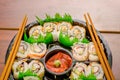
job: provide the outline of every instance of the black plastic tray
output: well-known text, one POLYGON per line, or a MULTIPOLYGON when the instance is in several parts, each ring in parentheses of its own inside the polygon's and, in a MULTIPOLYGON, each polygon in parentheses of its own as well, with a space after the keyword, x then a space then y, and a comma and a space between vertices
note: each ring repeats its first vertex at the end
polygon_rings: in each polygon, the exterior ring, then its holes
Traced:
MULTIPOLYGON (((105 52, 105 54, 107 58, 111 68, 112 66, 112 54, 110 49, 107 43, 107 42, 103 37, 99 31, 97 31, 97 33, 101 41, 101 42, 103 45, 105 52)), ((87 38, 90 40, 91 40, 88 30, 87 31, 86 23, 80 20, 77 20, 75 19, 73 24, 75 25, 79 25, 85 27, 86 29, 87 38)), ((16 34, 11 41, 8 47, 5 58, 5 64, 6 62, 8 57, 11 50, 12 46, 14 42, 14 41, 16 34)), ((29 24, 25 27, 25 30, 28 30, 31 26, 38 25, 38 23, 39 22, 35 21, 29 24)), ((50 78, 51 77, 48 77, 53 75, 46 73, 48 74, 45 74, 44 80, 55 80, 50 78)), ((14 80, 12 73, 11 73, 8 80, 14 80)), ((60 76, 60 78, 55 79, 57 80, 61 79, 60 80, 62 79, 62 76, 60 76)), ((64 75, 63 77, 65 77, 64 75)), ((104 79, 105 79, 105 78, 104 77, 104 79)))

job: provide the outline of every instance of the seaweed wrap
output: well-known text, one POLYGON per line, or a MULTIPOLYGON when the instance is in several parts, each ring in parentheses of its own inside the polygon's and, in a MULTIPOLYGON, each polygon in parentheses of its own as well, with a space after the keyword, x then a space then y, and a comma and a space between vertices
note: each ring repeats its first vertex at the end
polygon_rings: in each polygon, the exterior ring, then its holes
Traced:
POLYGON ((28 57, 36 59, 40 59, 41 58, 45 55, 47 48, 45 43, 33 43, 32 45, 31 43, 30 49, 30 53, 29 51, 28 57))
POLYGON ((78 42, 80 43, 75 43, 72 47, 73 58, 78 61, 86 61, 87 60, 89 55, 88 52, 88 44, 82 43, 78 42))
POLYGON ((19 77, 19 73, 22 72, 26 72, 28 69, 28 62, 27 64, 26 60, 18 60, 20 61, 15 61, 13 64, 12 69, 15 80, 16 79, 20 78, 19 77))
POLYGON ((98 55, 97 55, 95 47, 92 41, 91 43, 90 41, 88 49, 89 55, 89 60, 92 61, 99 61, 98 55))
POLYGON ((45 71, 44 66, 40 61, 36 60, 32 60, 29 64, 29 68, 32 72, 37 74, 40 78, 43 78, 44 74, 45 71))
POLYGON ((88 67, 87 70, 86 76, 87 75, 88 75, 92 73, 96 76, 97 80, 103 80, 104 73, 102 67, 100 66, 102 65, 96 62, 91 62, 88 67))
POLYGON ((30 44, 22 40, 21 41, 17 54, 15 55, 20 58, 26 58, 28 53, 29 53, 30 45, 30 44))
POLYGON ((70 80, 74 80, 75 78, 75 80, 82 74, 86 75, 87 65, 81 62, 82 63, 77 62, 73 68, 71 72, 70 79, 70 80))

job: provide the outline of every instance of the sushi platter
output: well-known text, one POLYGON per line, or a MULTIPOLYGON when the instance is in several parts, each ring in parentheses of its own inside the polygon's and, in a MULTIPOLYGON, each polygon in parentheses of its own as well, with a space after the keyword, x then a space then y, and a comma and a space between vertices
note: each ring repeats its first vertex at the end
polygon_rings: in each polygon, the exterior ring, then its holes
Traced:
MULTIPOLYGON (((56 13, 54 17, 49 16, 51 15, 46 15, 46 17, 44 20, 39 18, 40 17, 36 16, 36 21, 30 23, 25 27, 21 42, 14 62, 12 68, 11 73, 9 77, 9 80, 79 80, 83 79, 96 80, 102 80, 106 79, 104 72, 101 66, 101 64, 94 45, 91 39, 91 37, 84 21, 73 19, 72 18, 69 14, 66 14, 62 16, 60 14, 56 13)), ((112 57, 111 52, 107 43, 102 36, 98 30, 97 33, 101 41, 101 44, 110 65, 110 68, 112 65, 112 57)), ((11 50, 12 46, 14 43, 15 36, 12 40, 8 48, 6 55, 6 60, 4 61, 7 61, 7 59, 11 50)))

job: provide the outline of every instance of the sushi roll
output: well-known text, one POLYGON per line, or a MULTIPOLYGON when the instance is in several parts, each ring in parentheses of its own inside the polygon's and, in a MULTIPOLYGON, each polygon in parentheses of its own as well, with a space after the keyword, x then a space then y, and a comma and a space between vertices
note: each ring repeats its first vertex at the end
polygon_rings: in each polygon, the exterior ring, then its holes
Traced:
POLYGON ((29 51, 28 57, 36 59, 40 59, 41 58, 45 55, 47 48, 45 43, 33 43, 32 45, 31 43, 30 49, 30 53, 29 51))
POLYGON ((79 39, 79 40, 83 40, 81 39, 85 38, 86 31, 85 28, 78 26, 73 26, 72 30, 71 31, 71 36, 79 39))
POLYGON ((40 78, 43 78, 44 74, 45 71, 44 66, 40 61, 36 60, 32 60, 29 64, 29 68, 32 72, 37 74, 40 78))
POLYGON ((57 41, 58 37, 57 30, 57 25, 55 23, 51 22, 46 22, 46 24, 45 22, 43 26, 44 30, 44 34, 47 33, 52 33, 53 37, 53 40, 56 41, 57 41))
POLYGON ((16 56, 20 58, 26 58, 28 53, 29 53, 30 44, 24 41, 21 41, 18 51, 16 56))
POLYGON ((30 28, 29 33, 29 37, 33 36, 36 40, 38 38, 41 33, 42 35, 42 26, 38 25, 36 26, 34 26, 30 28))
POLYGON ((88 58, 88 44, 82 43, 78 42, 80 43, 75 43, 72 47, 73 58, 78 61, 86 61, 88 58))
POLYGON ((58 24, 58 31, 60 34, 60 30, 63 34, 67 35, 65 34, 69 34, 72 27, 72 25, 70 23, 66 22, 62 22, 58 24))
POLYGON ((27 64, 26 60, 22 60, 18 61, 15 61, 13 64, 12 68, 13 74, 15 79, 18 79, 19 73, 20 72, 26 72, 28 69, 28 62, 27 64))
POLYGON ((77 62, 73 68, 71 72, 70 79, 71 80, 75 79, 76 80, 81 74, 86 75, 87 65, 83 63, 79 63, 77 62))
POLYGON ((91 43, 90 41, 88 49, 89 55, 89 60, 92 61, 99 61, 99 59, 94 45, 92 41, 91 43))
POLYGON ((97 80, 103 80, 104 73, 102 68, 100 64, 96 62, 91 62, 88 67, 87 70, 86 76, 87 75, 88 75, 92 73, 96 76, 97 80))

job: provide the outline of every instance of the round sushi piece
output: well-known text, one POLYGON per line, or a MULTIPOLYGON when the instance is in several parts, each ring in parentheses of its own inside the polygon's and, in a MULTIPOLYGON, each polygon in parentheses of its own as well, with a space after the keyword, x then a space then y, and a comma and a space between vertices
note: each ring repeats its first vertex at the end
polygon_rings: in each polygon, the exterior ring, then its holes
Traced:
POLYGON ((78 26, 73 26, 72 30, 71 31, 71 36, 79 39, 79 40, 83 40, 81 39, 85 38, 86 31, 85 28, 78 26))
POLYGON ((103 80, 104 73, 102 68, 100 64, 96 62, 91 62, 88 67, 87 70, 87 74, 86 72, 87 75, 91 74, 91 72, 96 76, 97 80, 103 80))
POLYGON ((30 49, 30 53, 29 51, 28 57, 36 59, 40 59, 41 58, 45 55, 47 48, 46 49, 46 44, 44 43, 33 43, 32 45, 31 43, 30 49))
POLYGON ((19 72, 26 72, 28 69, 28 62, 27 64, 26 60, 18 60, 20 61, 15 61, 13 64, 12 68, 13 74, 15 79, 18 79, 19 72))
POLYGON ((16 56, 20 58, 26 58, 28 53, 29 53, 30 45, 30 44, 22 40, 19 47, 18 51, 16 56))
POLYGON ((46 33, 49 32, 47 33, 51 32, 53 36, 53 40, 55 41, 59 40, 58 39, 57 26, 55 23, 51 22, 46 22, 45 24, 44 22, 43 29, 44 27, 44 32, 46 33))
POLYGON ((70 80, 77 79, 81 74, 86 75, 87 67, 87 65, 81 62, 82 63, 77 62, 73 68, 71 72, 70 79, 70 80))
POLYGON ((82 43, 79 42, 79 43, 74 44, 72 47, 73 58, 78 61, 86 61, 87 60, 89 55, 88 52, 88 44, 82 43))
POLYGON ((34 26, 30 28, 29 33, 29 37, 33 36, 35 39, 39 37, 40 34, 42 34, 42 26, 38 25, 36 26, 34 26))
POLYGON ((92 61, 99 61, 98 55, 97 55, 95 47, 92 41, 91 43, 90 41, 88 49, 89 55, 89 60, 92 61))
POLYGON ((67 22, 62 22, 58 24, 58 31, 60 34, 60 30, 63 34, 67 35, 65 34, 69 34, 72 27, 71 23, 67 22))
POLYGON ((40 78, 43 78, 44 74, 45 71, 44 66, 40 61, 36 60, 32 60, 29 64, 29 68, 32 72, 37 74, 40 78))

